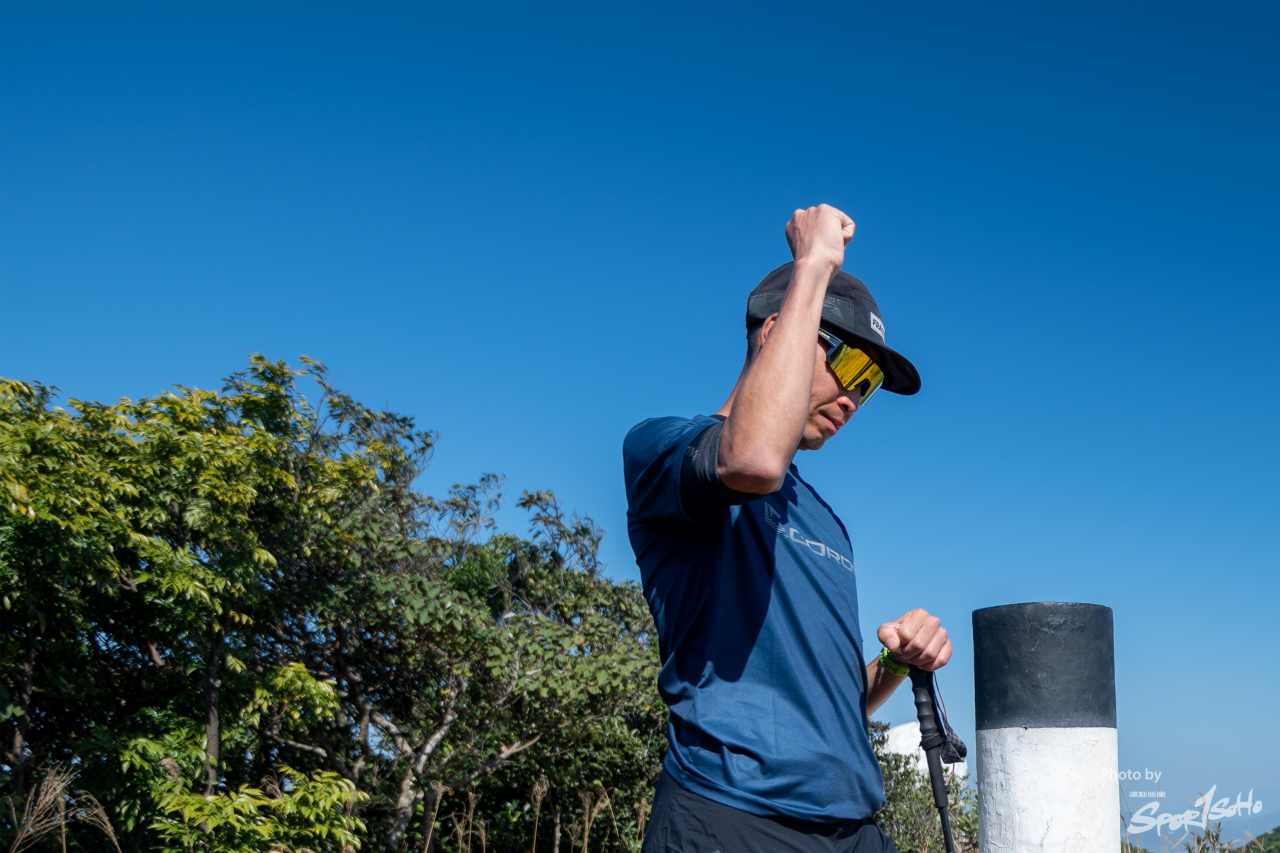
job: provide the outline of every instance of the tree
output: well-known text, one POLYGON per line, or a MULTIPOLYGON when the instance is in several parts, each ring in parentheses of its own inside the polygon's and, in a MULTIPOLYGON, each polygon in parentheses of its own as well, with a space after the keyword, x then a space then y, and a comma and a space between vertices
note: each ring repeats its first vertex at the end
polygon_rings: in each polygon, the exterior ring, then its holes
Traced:
MULTIPOLYGON (((497 532, 492 521, 502 482, 492 475, 437 500, 417 492, 413 484, 430 459, 435 437, 404 417, 363 407, 331 386, 322 365, 305 360, 301 371, 257 357, 218 392, 182 388, 154 398, 104 405, 70 400, 68 412, 53 405, 53 389, 7 380, 0 388, 0 482, 8 497, 0 527, 0 585, 7 620, 0 657, 6 793, 20 801, 33 767, 76 764, 83 782, 106 806, 126 848, 231 849, 248 841, 340 850, 371 838, 390 851, 423 844, 447 789, 529 789, 536 775, 578 761, 632 793, 657 769, 651 752, 661 739, 650 618, 636 587, 603 579, 596 555, 601 533, 588 518, 567 517, 549 492, 524 496, 535 531, 529 540, 497 532), (319 392, 313 407, 300 390, 300 381, 319 392)), ((559 787, 590 786, 556 776, 553 805, 566 799, 559 787)))

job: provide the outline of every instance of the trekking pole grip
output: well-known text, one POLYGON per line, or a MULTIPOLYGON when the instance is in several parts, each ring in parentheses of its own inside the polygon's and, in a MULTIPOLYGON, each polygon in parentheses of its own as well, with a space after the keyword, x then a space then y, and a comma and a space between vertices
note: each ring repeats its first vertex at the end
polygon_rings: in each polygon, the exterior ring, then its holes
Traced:
POLYGON ((925 752, 935 805, 938 810, 944 839, 944 848, 950 853, 954 850, 948 811, 948 788, 944 778, 940 755, 943 740, 933 699, 932 682, 933 674, 911 665, 909 672, 921 735, 921 746, 925 752))

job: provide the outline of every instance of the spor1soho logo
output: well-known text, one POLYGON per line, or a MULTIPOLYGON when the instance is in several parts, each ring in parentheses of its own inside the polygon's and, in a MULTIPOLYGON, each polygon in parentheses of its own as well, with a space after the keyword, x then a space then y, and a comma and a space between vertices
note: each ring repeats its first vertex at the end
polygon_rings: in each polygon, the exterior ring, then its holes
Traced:
POLYGON ((1234 803, 1229 796, 1214 800, 1217 789, 1216 784, 1195 800, 1192 808, 1182 812, 1160 812, 1160 799, 1167 795, 1158 789, 1158 782, 1162 772, 1145 769, 1143 771, 1129 770, 1111 773, 1118 781, 1139 781, 1155 783, 1156 790, 1130 790, 1126 792, 1130 798, 1153 798, 1133 813, 1126 829, 1129 834, 1140 834, 1154 829, 1158 830, 1166 828, 1171 832, 1184 828, 1206 829, 1215 822, 1234 817, 1241 817, 1262 812, 1263 802, 1253 798, 1253 788, 1249 791, 1247 800, 1242 793, 1237 793, 1234 803))

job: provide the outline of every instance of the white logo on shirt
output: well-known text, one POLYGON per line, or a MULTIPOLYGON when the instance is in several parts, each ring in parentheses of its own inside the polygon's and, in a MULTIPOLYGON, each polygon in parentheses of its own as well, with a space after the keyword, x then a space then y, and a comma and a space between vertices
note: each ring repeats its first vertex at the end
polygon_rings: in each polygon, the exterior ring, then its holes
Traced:
POLYGON ((854 571, 854 565, 850 559, 842 555, 833 548, 818 541, 808 539, 800 534, 796 528, 792 527, 788 528, 781 524, 777 516, 769 505, 765 505, 765 524, 792 543, 807 548, 819 557, 828 557, 849 571, 854 571))

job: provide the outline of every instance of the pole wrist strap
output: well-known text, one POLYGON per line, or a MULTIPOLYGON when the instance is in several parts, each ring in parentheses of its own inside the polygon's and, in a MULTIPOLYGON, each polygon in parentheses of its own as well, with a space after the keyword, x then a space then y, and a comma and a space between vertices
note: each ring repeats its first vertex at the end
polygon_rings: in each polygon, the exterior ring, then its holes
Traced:
POLYGON ((883 647, 878 659, 881 667, 881 668, 893 676, 904 677, 909 674, 909 666, 899 662, 892 657, 890 650, 883 647))

